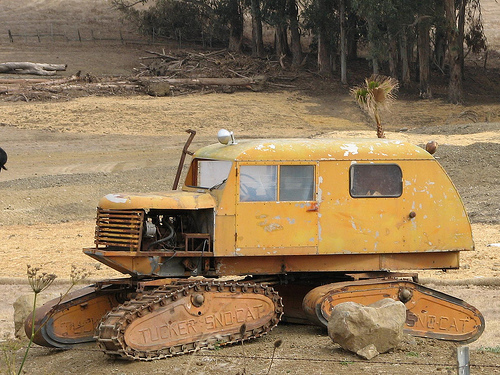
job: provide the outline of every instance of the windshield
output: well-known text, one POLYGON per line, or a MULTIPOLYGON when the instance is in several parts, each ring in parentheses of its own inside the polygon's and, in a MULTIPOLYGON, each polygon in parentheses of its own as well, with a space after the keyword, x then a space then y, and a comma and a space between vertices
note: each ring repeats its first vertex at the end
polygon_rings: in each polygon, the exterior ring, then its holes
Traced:
POLYGON ((232 165, 232 161, 214 160, 197 160, 197 174, 196 179, 197 183, 197 187, 204 188, 217 188, 223 184, 228 177, 232 165))

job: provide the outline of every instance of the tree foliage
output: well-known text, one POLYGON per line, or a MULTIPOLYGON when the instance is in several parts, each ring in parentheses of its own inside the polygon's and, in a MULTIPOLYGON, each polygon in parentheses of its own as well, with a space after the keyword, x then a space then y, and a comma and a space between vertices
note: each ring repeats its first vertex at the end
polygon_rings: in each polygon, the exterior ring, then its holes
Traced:
POLYGON ((140 31, 145 34, 192 41, 209 40, 226 44, 231 50, 240 51, 244 45, 243 26, 245 17, 251 19, 252 43, 247 43, 252 49, 254 56, 263 57, 265 52, 262 46, 262 23, 276 30, 274 41, 268 41, 266 51, 273 51, 278 58, 291 57, 293 66, 297 67, 301 65, 302 58, 303 34, 312 35, 307 42, 308 50, 317 54, 317 65, 320 72, 329 72, 334 70, 336 60, 341 52, 347 50, 350 60, 362 55, 369 61, 375 74, 381 71, 388 72, 392 77, 400 79, 403 85, 410 85, 410 77, 416 77, 420 84, 420 90, 430 94, 429 71, 437 67, 443 74, 453 68, 454 72, 450 79, 461 79, 462 74, 457 74, 457 64, 462 64, 466 53, 478 53, 487 49, 482 23, 480 0, 232 0, 149 0, 151 6, 142 10, 135 9, 134 5, 148 2, 148 0, 113 0, 113 5, 124 12, 127 17, 135 21, 140 31), (341 50, 340 45, 341 24, 345 42, 348 47, 341 50), (343 20, 339 19, 342 8, 343 20))

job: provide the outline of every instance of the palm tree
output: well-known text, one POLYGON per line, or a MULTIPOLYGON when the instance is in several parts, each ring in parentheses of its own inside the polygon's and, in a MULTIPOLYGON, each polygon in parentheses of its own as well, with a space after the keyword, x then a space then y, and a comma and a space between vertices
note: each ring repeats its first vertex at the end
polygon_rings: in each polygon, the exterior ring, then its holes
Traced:
POLYGON ((373 75, 369 78, 365 79, 365 85, 353 87, 350 91, 351 95, 355 98, 358 104, 371 116, 373 116, 376 122, 377 134, 377 138, 385 138, 384 132, 381 123, 380 118, 379 109, 388 107, 395 100, 395 96, 394 92, 398 89, 399 85, 398 81, 393 78, 380 75, 373 75))

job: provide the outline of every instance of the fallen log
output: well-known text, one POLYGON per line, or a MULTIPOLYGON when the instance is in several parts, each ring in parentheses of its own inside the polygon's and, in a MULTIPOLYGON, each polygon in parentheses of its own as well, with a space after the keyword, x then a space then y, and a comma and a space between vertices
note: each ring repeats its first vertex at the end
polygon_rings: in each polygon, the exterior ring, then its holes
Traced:
POLYGON ((25 79, 16 78, 12 79, 0 79, 0 84, 35 84, 42 83, 50 81, 50 79, 44 78, 31 78, 25 79))
POLYGON ((0 73, 15 74, 29 74, 46 76, 55 75, 58 71, 62 71, 66 70, 67 65, 63 64, 48 64, 42 63, 20 62, 7 62, 5 63, 0 63, 0 73))
POLYGON ((170 78, 156 77, 150 78, 142 77, 138 79, 141 84, 147 87, 152 85, 150 84, 165 83, 174 86, 234 86, 245 87, 255 91, 261 91, 264 87, 266 80, 266 76, 256 76, 254 77, 230 78, 187 78, 170 78))

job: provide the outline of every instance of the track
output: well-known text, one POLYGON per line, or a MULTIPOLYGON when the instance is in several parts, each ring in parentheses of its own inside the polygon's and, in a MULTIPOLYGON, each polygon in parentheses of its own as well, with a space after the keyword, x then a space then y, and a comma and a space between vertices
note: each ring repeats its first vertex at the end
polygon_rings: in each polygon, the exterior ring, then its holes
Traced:
POLYGON ((261 284, 203 280, 194 282, 177 281, 175 285, 165 285, 122 304, 104 316, 97 329, 97 343, 108 354, 131 359, 147 361, 185 354, 207 347, 217 347, 253 339, 265 335, 277 325, 283 315, 283 305, 281 299, 272 287, 261 284))

